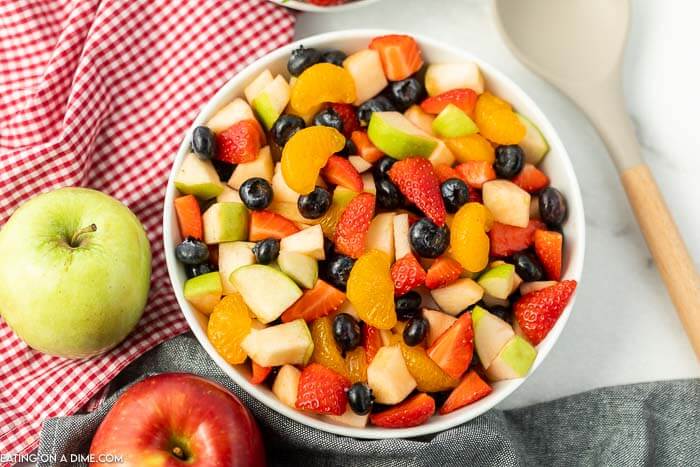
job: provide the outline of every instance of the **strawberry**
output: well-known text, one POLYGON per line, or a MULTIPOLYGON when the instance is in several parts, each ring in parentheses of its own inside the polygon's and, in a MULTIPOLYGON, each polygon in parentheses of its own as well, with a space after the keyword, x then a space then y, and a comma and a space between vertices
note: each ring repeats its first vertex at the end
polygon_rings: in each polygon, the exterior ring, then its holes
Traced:
POLYGON ((267 211, 253 211, 250 213, 249 234, 249 241, 257 241, 269 238, 280 239, 299 231, 299 229, 293 222, 278 214, 267 211))
POLYGON ((456 388, 454 388, 439 411, 439 415, 444 415, 454 411, 478 400, 486 396, 492 392, 491 386, 487 383, 472 369, 464 377, 456 388))
POLYGON ((427 350, 428 356, 440 366, 446 373, 455 378, 460 378, 464 372, 468 369, 472 360, 473 352, 473 331, 471 313, 463 313, 443 334, 439 336, 427 350))
POLYGON ((539 344, 553 327, 568 303, 576 288, 577 282, 573 280, 565 280, 554 285, 522 296, 514 305, 514 316, 524 336, 534 345, 539 344))
POLYGON ((417 426, 427 421, 435 412, 435 400, 427 394, 423 393, 419 393, 409 399, 382 412, 370 414, 370 419, 371 423, 379 427, 394 428, 400 428, 417 426))
POLYGON ((472 188, 481 189, 485 182, 496 179, 496 173, 491 164, 485 161, 467 161, 456 166, 455 169, 462 179, 472 188))
POLYGON ((391 268, 391 276, 394 283, 395 292, 395 296, 399 297, 424 284, 426 275, 424 270, 413 254, 409 253, 394 263, 391 268))
POLYGON ((369 43, 369 48, 378 51, 386 77, 390 81, 399 81, 407 78, 416 72, 422 67, 423 63, 421 56, 421 51, 415 39, 407 35, 394 34, 376 37, 369 43))
POLYGON ((440 182, 443 183, 447 180, 451 178, 455 178, 460 179, 459 174, 450 166, 446 164, 437 164, 433 168, 440 182))
POLYGON ((473 114, 478 96, 472 89, 464 88, 460 89, 455 89, 433 96, 426 98, 419 106, 427 113, 436 115, 440 113, 447 105, 452 104, 456 106, 471 116, 473 114))
POLYGON ((522 228, 494 222, 488 234, 490 239, 490 252, 492 256, 499 257, 506 257, 528 248, 533 244, 534 238, 534 234, 537 229, 545 227, 543 223, 537 220, 530 220, 527 227, 522 228))
POLYGON ((348 138, 350 138, 353 132, 360 129, 360 123, 354 106, 350 104, 340 103, 331 103, 330 108, 334 110, 340 117, 343 123, 343 134, 348 138))
POLYGON ((297 409, 305 410, 319 414, 324 414, 341 415, 346 411, 347 398, 346 391, 351 387, 351 382, 343 376, 317 363, 312 363, 303 369, 299 380, 297 397, 295 405, 297 409))
POLYGON ((264 367, 252 361, 252 374, 250 380, 251 384, 260 384, 264 382, 264 381, 270 373, 273 367, 264 367))
POLYGON ((343 211, 337 224, 334 236, 334 241, 337 253, 338 252, 357 259, 365 250, 366 238, 370 223, 374 215, 375 201, 375 196, 368 193, 361 193, 353 198, 343 211))
POLYGON ((262 143, 262 135, 258 122, 251 120, 243 120, 233 125, 216 136, 218 149, 217 158, 225 162, 237 164, 254 161, 257 157, 262 143))
POLYGON ((351 137, 352 142, 355 144, 358 154, 359 155, 368 162, 373 163, 377 161, 383 157, 383 152, 377 148, 370 140, 366 132, 364 131, 353 131, 351 137))
POLYGON ((314 287, 305 291, 302 296, 281 315, 282 322, 289 322, 301 318, 308 322, 310 322, 318 318, 326 316, 338 309, 345 300, 345 294, 322 280, 318 279, 314 287))
POLYGON ((440 182, 429 160, 418 158, 408 158, 395 163, 388 172, 391 181, 395 184, 408 200, 412 202, 428 217, 438 226, 442 226, 445 222, 446 212, 440 189, 440 182))
POLYGON ((434 289, 446 286, 459 278, 463 270, 461 264, 452 258, 443 255, 435 260, 428 270, 425 280, 425 285, 430 289, 434 289))
POLYGON ((547 274, 549 280, 559 281, 561 277, 563 236, 560 232, 548 231, 537 229, 534 235, 534 245, 535 251, 547 274))
POLYGON ((379 329, 365 323, 362 333, 362 345, 365 350, 366 359, 368 364, 370 363, 383 344, 380 331, 379 329))
POLYGON ((530 193, 535 193, 548 186, 550 181, 546 174, 541 171, 532 164, 526 163, 518 175, 515 176, 511 181, 524 190, 530 193))
POLYGON ((363 192, 363 182, 361 177, 357 170, 346 158, 337 155, 333 155, 328 160, 321 173, 325 180, 329 182, 352 190, 356 192, 363 192))

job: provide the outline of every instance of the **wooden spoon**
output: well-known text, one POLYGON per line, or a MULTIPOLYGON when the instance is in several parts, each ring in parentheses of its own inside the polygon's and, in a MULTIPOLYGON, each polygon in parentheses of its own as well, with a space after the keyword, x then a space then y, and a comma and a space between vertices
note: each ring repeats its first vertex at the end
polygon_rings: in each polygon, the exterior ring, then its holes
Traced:
POLYGON ((629 24, 630 8, 628 0, 494 0, 496 21, 507 44, 518 58, 534 71, 553 84, 570 97, 587 115, 602 137, 619 172, 621 180, 642 232, 698 359, 700 358, 700 279, 681 236, 671 216, 648 166, 642 161, 640 149, 633 126, 626 112, 621 83, 621 65, 629 24))

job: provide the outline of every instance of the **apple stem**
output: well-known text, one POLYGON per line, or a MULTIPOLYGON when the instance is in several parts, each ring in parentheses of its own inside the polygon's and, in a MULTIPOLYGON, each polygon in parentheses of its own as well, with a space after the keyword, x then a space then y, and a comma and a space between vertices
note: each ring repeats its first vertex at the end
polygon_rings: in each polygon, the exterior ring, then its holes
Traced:
POLYGON ((76 248, 80 246, 79 240, 82 235, 90 233, 93 233, 97 231, 97 227, 94 223, 86 227, 80 229, 73 234, 70 241, 70 245, 72 248, 76 248))
POLYGON ((185 460, 185 454, 183 450, 180 446, 174 446, 172 449, 172 451, 173 455, 179 459, 184 460, 185 460))

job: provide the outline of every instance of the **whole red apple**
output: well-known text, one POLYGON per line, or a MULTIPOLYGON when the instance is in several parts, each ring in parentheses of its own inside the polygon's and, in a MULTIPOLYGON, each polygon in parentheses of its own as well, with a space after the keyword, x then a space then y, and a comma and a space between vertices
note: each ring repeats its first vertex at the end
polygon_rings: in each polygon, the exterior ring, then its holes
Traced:
POLYGON ((169 373, 150 377, 132 386, 117 401, 96 432, 90 448, 91 466, 113 466, 117 464, 123 467, 163 466, 214 467, 247 466, 265 466, 265 455, 261 435, 255 420, 249 411, 236 397, 223 387, 208 380, 191 374, 169 373))

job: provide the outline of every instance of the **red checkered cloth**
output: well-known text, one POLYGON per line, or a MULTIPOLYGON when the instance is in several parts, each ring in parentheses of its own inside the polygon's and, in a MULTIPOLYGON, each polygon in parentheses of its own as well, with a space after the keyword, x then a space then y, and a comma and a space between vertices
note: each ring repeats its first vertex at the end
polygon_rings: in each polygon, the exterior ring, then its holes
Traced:
POLYGON ((14 335, 5 323, 0 321, 0 454, 27 453, 36 447, 42 419, 75 413, 125 366, 152 347, 189 329, 177 306, 166 272, 161 230, 165 185, 176 150, 197 112, 228 79, 254 59, 292 40, 294 15, 265 0, 0 0, 0 225, 6 221, 16 207, 33 196, 61 186, 88 186, 110 194, 125 203, 140 219, 147 230, 153 252, 152 288, 149 303, 136 331, 109 354, 91 359, 71 360, 46 356, 30 349, 14 335))

